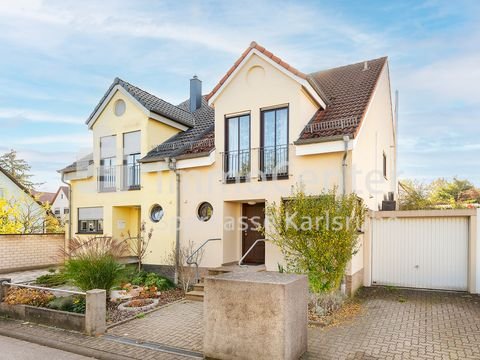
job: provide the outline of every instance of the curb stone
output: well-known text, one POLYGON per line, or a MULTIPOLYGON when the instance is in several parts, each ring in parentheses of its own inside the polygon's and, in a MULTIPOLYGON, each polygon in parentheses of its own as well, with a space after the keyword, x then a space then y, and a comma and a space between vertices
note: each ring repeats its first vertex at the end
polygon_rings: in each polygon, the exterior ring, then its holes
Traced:
POLYGON ((56 349, 84 356, 101 360, 130 360, 134 359, 134 358, 121 355, 98 350, 54 340, 37 337, 15 331, 6 331, 0 328, 0 335, 21 340, 56 349))

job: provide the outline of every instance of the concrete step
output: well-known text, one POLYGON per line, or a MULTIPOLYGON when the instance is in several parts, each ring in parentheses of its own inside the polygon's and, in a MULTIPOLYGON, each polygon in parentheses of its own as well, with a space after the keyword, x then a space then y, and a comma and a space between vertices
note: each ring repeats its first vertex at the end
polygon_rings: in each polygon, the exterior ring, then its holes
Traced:
POLYGON ((206 285, 202 282, 200 283, 198 283, 193 286, 193 290, 196 291, 204 291, 204 286, 206 285))
POLYGON ((196 301, 203 301, 204 296, 204 292, 202 291, 198 291, 192 290, 194 291, 187 292, 185 295, 185 296, 187 300, 196 301))
POLYGON ((220 275, 222 274, 232 272, 230 271, 232 270, 220 267, 219 267, 217 268, 210 268, 206 271, 208 271, 208 276, 213 276, 220 275))

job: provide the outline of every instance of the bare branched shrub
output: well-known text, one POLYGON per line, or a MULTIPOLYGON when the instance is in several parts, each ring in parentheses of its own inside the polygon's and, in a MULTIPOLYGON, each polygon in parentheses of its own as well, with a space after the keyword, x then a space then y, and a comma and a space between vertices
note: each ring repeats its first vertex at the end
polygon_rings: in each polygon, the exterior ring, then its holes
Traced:
POLYGON ((138 266, 138 271, 140 272, 142 268, 143 261, 146 257, 149 244, 153 234, 153 229, 150 229, 147 233, 146 224, 144 220, 141 225, 140 232, 134 237, 132 237, 130 231, 126 234, 128 234, 124 241, 125 241, 131 253, 137 258, 138 266))
POLYGON ((194 285, 197 280, 197 267, 192 263, 200 264, 203 258, 204 253, 203 248, 195 254, 191 260, 191 264, 187 264, 187 260, 190 256, 197 249, 193 241, 189 241, 188 244, 182 245, 180 246, 178 260, 176 257, 176 252, 174 247, 167 256, 167 263, 174 266, 176 265, 178 281, 184 291, 187 292, 194 285))

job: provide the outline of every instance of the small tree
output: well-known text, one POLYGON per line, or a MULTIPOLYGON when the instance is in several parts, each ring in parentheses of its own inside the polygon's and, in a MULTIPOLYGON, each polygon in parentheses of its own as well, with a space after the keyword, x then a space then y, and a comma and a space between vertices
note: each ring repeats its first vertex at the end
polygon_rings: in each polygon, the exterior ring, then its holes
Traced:
POLYGON ((8 152, 0 156, 0 166, 6 171, 28 190, 33 190, 35 186, 42 184, 40 183, 35 183, 31 181, 32 175, 30 174, 31 166, 23 159, 17 158, 17 152, 13 149, 8 152))
POLYGON ((417 210, 430 209, 434 207, 434 204, 431 199, 431 185, 427 185, 423 183, 416 181, 407 180, 399 182, 399 206, 400 210, 417 210))
POLYGON ((363 225, 366 209, 361 200, 354 194, 342 196, 337 195, 335 190, 324 192, 317 196, 307 196, 302 187, 297 186, 289 199, 278 204, 274 203, 267 204, 266 211, 267 218, 269 223, 265 232, 266 237, 279 247, 285 259, 286 264, 285 271, 290 272, 307 274, 309 281, 310 289, 315 293, 334 290, 338 288, 344 275, 348 262, 357 250, 358 230, 363 225))
POLYGON ((22 228, 22 224, 17 220, 19 213, 18 205, 11 206, 11 205, 5 198, 0 198, 0 234, 16 234, 21 233, 22 228))
POLYGON ((131 253, 137 258, 138 266, 138 272, 140 272, 142 268, 143 261, 146 257, 149 244, 153 234, 153 229, 150 229, 147 233, 146 228, 146 224, 144 220, 141 225, 140 232, 136 237, 132 237, 130 231, 128 232, 128 236, 125 240, 126 244, 127 243, 131 253))
POLYGON ((478 193, 473 185, 470 181, 459 179, 455 177, 449 182, 443 179, 439 179, 432 184, 432 199, 436 204, 449 205, 455 208, 462 207, 469 203, 476 202, 478 193))

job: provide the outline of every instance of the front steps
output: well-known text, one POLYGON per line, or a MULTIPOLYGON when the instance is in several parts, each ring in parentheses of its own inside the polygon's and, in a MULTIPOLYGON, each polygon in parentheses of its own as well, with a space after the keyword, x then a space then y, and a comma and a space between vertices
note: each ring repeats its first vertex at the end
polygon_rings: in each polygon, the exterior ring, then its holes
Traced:
MULTIPOLYGON (((265 265, 250 265, 241 267, 237 265, 225 265, 220 267, 207 269, 207 276, 215 276, 220 275, 225 273, 241 271, 251 271, 256 272, 261 271, 265 271, 265 265)), ((187 300, 196 301, 203 301, 204 297, 204 278, 203 276, 199 283, 195 284, 192 291, 187 292, 185 296, 187 300)))

